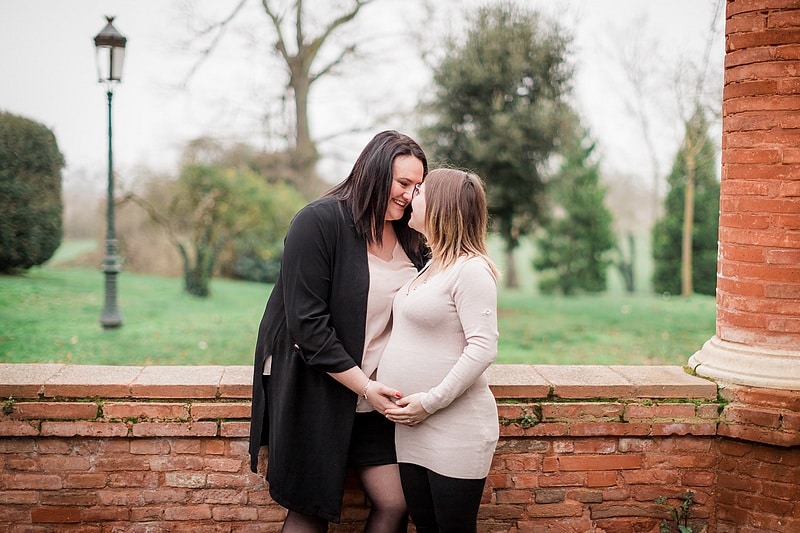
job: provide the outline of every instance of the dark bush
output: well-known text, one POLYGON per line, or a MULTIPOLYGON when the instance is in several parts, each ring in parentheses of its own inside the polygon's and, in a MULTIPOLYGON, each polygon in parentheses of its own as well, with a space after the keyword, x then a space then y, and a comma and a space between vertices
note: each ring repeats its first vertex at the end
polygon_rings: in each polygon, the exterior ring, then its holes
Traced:
POLYGON ((61 243, 63 231, 62 222, 61 171, 64 165, 64 160, 52 131, 38 122, 6 112, 0 112, 0 272, 8 272, 40 265, 51 258, 61 243))

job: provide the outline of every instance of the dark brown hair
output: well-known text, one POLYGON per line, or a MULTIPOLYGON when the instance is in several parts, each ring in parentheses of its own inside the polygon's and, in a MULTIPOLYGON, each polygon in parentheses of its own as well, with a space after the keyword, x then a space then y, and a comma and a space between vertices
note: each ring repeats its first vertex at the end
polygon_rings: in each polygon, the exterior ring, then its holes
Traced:
MULTIPOLYGON (((368 243, 382 241, 384 222, 393 180, 393 164, 396 157, 407 155, 419 159, 423 165, 423 179, 428 170, 427 158, 419 144, 410 137, 393 130, 388 130, 377 134, 363 149, 346 179, 325 194, 344 201, 352 213, 357 233, 366 239, 368 243)), ((409 228, 407 223, 410 216, 410 204, 401 220, 393 221, 395 232, 407 251, 406 244, 415 249, 422 247, 422 240, 418 233, 409 228)))

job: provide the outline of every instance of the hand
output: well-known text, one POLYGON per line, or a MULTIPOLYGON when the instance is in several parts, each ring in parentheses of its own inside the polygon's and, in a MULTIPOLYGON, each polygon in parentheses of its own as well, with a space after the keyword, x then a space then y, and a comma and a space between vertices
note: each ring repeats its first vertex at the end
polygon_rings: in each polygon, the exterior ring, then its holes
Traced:
POLYGON ((368 403, 380 414, 384 415, 387 409, 395 407, 395 402, 402 398, 402 394, 398 391, 376 381, 370 381, 367 387, 365 396, 368 403))
POLYGON ((395 406, 385 410, 385 416, 391 421, 402 425, 413 426, 422 422, 431 415, 422 406, 421 401, 422 393, 416 393, 399 399, 395 402, 395 406))

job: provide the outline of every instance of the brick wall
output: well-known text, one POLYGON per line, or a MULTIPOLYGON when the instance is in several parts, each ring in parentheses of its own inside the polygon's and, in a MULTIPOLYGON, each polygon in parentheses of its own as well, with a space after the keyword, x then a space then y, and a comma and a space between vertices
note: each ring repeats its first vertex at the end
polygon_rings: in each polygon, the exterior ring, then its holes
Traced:
MULTIPOLYGON (((481 531, 536 532, 657 532, 667 509, 653 500, 666 495, 669 505, 679 505, 681 494, 693 490, 697 503, 692 506, 694 531, 751 531, 737 528, 751 522, 759 532, 800 530, 796 479, 800 479, 800 407, 791 395, 763 395, 764 391, 743 388, 737 393, 753 406, 753 395, 760 395, 764 414, 735 410, 739 397, 720 398, 715 383, 686 374, 680 367, 635 367, 498 365, 491 370, 491 384, 498 401, 501 435, 481 508, 481 531), (780 444, 762 444, 751 439, 771 432, 780 444)), ((0 364, 0 532, 155 532, 168 531, 259 532, 278 531, 285 511, 270 500, 263 476, 249 473, 247 451, 249 415, 250 369, 246 367, 114 367, 0 364)), ((360 531, 368 508, 356 478, 351 476, 345 498, 344 521, 331 531, 360 531)))
POLYGON ((723 101, 722 172, 720 207, 720 241, 717 290, 717 336, 722 340, 770 349, 796 350, 800 343, 800 241, 800 113, 800 3, 787 0, 728 0, 726 14, 726 50, 723 101))

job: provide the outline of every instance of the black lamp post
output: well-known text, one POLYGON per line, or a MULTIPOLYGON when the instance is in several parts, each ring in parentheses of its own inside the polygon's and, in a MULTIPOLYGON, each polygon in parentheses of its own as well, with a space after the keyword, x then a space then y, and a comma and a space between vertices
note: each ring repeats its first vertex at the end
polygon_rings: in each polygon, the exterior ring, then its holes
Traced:
POLYGON ((105 302, 100 318, 100 322, 103 328, 107 329, 120 327, 123 323, 117 300, 117 275, 121 269, 117 253, 118 249, 114 226, 114 184, 112 146, 112 97, 115 84, 121 82, 122 69, 126 43, 127 39, 112 25, 113 17, 106 16, 107 24, 94 39, 99 82, 104 84, 106 89, 108 108, 108 183, 106 252, 103 265, 103 270, 105 274, 105 302))

